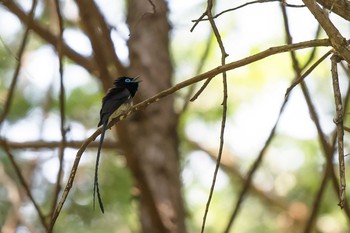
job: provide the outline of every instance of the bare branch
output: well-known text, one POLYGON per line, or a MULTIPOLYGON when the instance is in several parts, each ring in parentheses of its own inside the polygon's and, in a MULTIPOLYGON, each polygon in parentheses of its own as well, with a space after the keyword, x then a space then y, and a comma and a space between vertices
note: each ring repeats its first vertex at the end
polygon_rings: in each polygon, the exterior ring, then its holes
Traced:
MULTIPOLYGON (((13 1, 4 0, 0 0, 0 4, 1 3, 12 13, 18 17, 20 21, 35 32, 39 36, 50 44, 56 47, 58 44, 58 38, 48 30, 35 20, 31 21, 29 16, 13 1)), ((98 74, 95 63, 89 57, 85 57, 71 49, 65 42, 62 46, 62 50, 65 56, 72 60, 93 74, 98 74)))
MULTIPOLYGON (((51 211, 52 209, 51 219, 53 215, 53 211, 55 208, 61 188, 61 184, 63 175, 63 167, 65 146, 66 138, 66 134, 67 130, 65 126, 65 90, 63 80, 63 54, 62 50, 63 46, 63 30, 64 32, 63 24, 63 20, 60 8, 60 4, 59 0, 55 0, 55 7, 58 20, 59 35, 58 40, 58 45, 56 46, 59 63, 60 88, 59 98, 60 120, 61 141, 58 154, 59 160, 59 167, 54 190, 52 202, 52 206, 51 211)), ((54 225, 51 221, 50 225, 49 232, 52 232, 53 226, 54 225)))
MULTIPOLYGON (((210 31, 206 44, 205 49, 202 55, 199 63, 196 70, 196 75, 200 74, 201 73, 210 51, 212 46, 213 36, 212 38, 212 34, 210 31)), ((185 100, 184 106, 182 107, 181 112, 183 112, 187 109, 189 102, 190 101, 194 101, 192 100, 194 97, 191 98, 191 95, 192 96, 196 86, 194 85, 193 84, 190 88, 190 89, 186 95, 185 100)), ((203 90, 205 87, 202 86, 203 90)), ((200 91, 196 92, 199 93, 199 92, 200 91)))
MULTIPOLYGON (((225 151, 220 162, 220 168, 232 179, 237 179, 239 182, 236 183, 244 184, 246 181, 246 177, 241 172, 238 165, 234 162, 235 156, 230 152, 225 151)), ((289 207, 287 202, 281 198, 277 195, 270 191, 267 193, 252 183, 251 188, 252 193, 255 195, 269 206, 273 206, 283 210, 288 210, 289 207)), ((200 150, 206 153, 212 160, 216 162, 218 157, 217 152, 188 138, 187 138, 186 142, 190 143, 190 146, 193 146, 195 150, 200 150)), ((296 218, 292 220, 297 220, 296 218)))
MULTIPOLYGON (((7 147, 11 149, 24 149, 28 150, 55 149, 61 146, 62 142, 63 141, 35 141, 19 142, 9 141, 5 139, 0 139, 0 145, 3 146, 5 142, 7 146, 7 147)), ((106 140, 103 144, 103 148, 106 149, 112 149, 114 150, 119 148, 120 147, 119 142, 112 141, 110 140, 106 140)), ((71 148, 78 149, 83 143, 83 141, 65 141, 64 143, 64 147, 67 148, 71 148)), ((98 148, 98 142, 91 142, 88 147, 91 148, 98 148)))
POLYGON ((332 45, 339 55, 349 63, 350 63, 350 51, 348 45, 348 43, 338 30, 317 4, 315 0, 303 0, 303 1, 310 11, 314 16, 325 31, 327 34, 329 38, 332 45))
MULTIPOLYGON (((14 94, 18 78, 19 72, 21 68, 22 62, 22 56, 25 50, 28 41, 30 28, 27 26, 21 43, 19 49, 17 56, 17 65, 15 70, 13 76, 11 83, 6 100, 5 101, 4 108, 0 116, 0 126, 1 128, 3 122, 6 118, 9 112, 14 94)), ((33 0, 32 6, 30 11, 28 15, 28 24, 30 24, 34 19, 34 15, 37 4, 37 0, 33 0)))
POLYGON ((112 77, 120 76, 126 74, 126 70, 119 60, 115 52, 114 46, 110 34, 110 30, 105 21, 95 2, 91 0, 77 0, 76 2, 79 8, 80 15, 84 24, 86 32, 89 37, 94 53, 93 55, 99 70, 99 78, 104 82, 102 82, 105 87, 109 86, 114 78, 112 77))
POLYGON ((308 69, 299 77, 296 78, 291 85, 286 91, 285 97, 286 96, 288 96, 293 89, 293 88, 299 84, 304 81, 304 80, 315 68, 331 54, 333 50, 330 50, 321 57, 308 69))
POLYGON ((29 198, 33 204, 39 216, 41 223, 46 230, 50 229, 49 228, 48 224, 46 222, 45 217, 36 201, 34 199, 31 193, 30 189, 27 184, 24 177, 23 176, 20 168, 15 160, 14 156, 9 149, 6 143, 6 141, 2 144, 5 151, 16 173, 18 177, 21 184, 25 190, 29 198))
POLYGON ((344 109, 342 102, 341 94, 339 84, 338 73, 337 68, 337 64, 341 59, 336 55, 332 55, 331 60, 332 67, 331 69, 333 85, 334 97, 335 103, 336 115, 334 121, 336 125, 337 129, 338 152, 339 169, 340 185, 339 196, 340 199, 339 206, 344 209, 345 201, 345 195, 346 185, 345 172, 344 149, 344 131, 343 127, 344 109))
MULTIPOLYGON (((234 11, 247 6, 259 3, 279 2, 283 2, 284 5, 288 7, 299 8, 305 7, 305 5, 301 5, 289 4, 282 0, 257 0, 255 1, 247 2, 236 7, 230 8, 223 11, 211 17, 214 19, 217 18, 222 15, 226 13, 234 11)), ((207 15, 205 14, 203 14, 200 18, 196 20, 191 20, 196 24, 192 27, 191 31, 200 21, 205 21, 209 20, 210 17, 205 18, 203 17, 207 15)))
POLYGON ((279 120, 283 112, 285 107, 288 100, 288 96, 281 105, 278 117, 271 131, 270 132, 268 137, 262 149, 261 149, 257 158, 254 162, 249 170, 248 174, 245 176, 247 177, 242 189, 239 195, 233 211, 224 232, 229 233, 233 224, 237 217, 242 204, 244 199, 248 192, 251 186, 253 179, 255 173, 261 164, 263 160, 266 151, 270 145, 276 133, 277 126, 279 122, 279 120))
POLYGON ((338 15, 347 20, 348 21, 350 21, 350 3, 349 1, 337 0, 331 0, 333 1, 325 0, 317 0, 318 3, 327 9, 331 12, 333 12, 338 15))
MULTIPOLYGON (((294 51, 290 51, 290 55, 294 72, 296 77, 295 80, 301 80, 300 82, 303 93, 309 108, 315 112, 314 106, 312 102, 306 85, 303 81, 302 69, 299 61, 294 51)), ((307 232, 313 227, 319 208, 319 201, 322 199, 326 185, 326 182, 328 178, 328 169, 326 168, 324 173, 325 175, 323 180, 321 183, 319 191, 316 195, 314 201, 314 205, 312 209, 312 213, 308 219, 305 226, 304 231, 307 232)), ((286 7, 281 3, 281 9, 283 17, 286 37, 286 41, 288 44, 292 44, 292 37, 290 31, 289 23, 289 19, 286 11, 286 7)), ((312 72, 312 67, 304 73, 304 77, 306 77, 305 74, 307 75, 312 72)), ((315 113, 315 121, 319 121, 315 113)), ((310 58, 314 52, 316 48, 311 52, 310 58)), ((324 58, 328 56, 327 54, 323 56, 324 58)))
MULTIPOLYGON (((228 97, 227 84, 227 77, 226 72, 222 72, 223 82, 223 100, 222 104, 223 108, 221 124, 220 137, 220 141, 217 159, 213 177, 212 183, 207 201, 202 223, 201 232, 203 233, 205 229, 206 220, 210 205, 212 197, 214 192, 217 176, 220 166, 221 160, 224 144, 224 137, 226 121, 227 113, 227 101, 228 97)), ((221 65, 225 65, 226 61, 226 57, 228 56, 223 43, 218 29, 212 16, 213 0, 208 0, 207 5, 207 9, 206 14, 208 17, 213 31, 221 52, 221 65)), ((210 79, 205 80, 210 82, 210 79)))

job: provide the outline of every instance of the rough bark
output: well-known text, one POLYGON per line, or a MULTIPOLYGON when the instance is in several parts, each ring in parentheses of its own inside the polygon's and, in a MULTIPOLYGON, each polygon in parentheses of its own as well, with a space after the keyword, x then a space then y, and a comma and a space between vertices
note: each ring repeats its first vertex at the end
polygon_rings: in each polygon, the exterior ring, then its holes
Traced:
MULTIPOLYGON (((148 107, 145 111, 137 112, 129 119, 119 123, 118 130, 119 139, 125 152, 128 163, 140 191, 140 213, 142 232, 162 233, 167 232, 186 232, 184 221, 184 209, 181 194, 181 184, 179 176, 179 160, 177 126, 178 117, 173 108, 174 99, 171 95, 148 107)), ((127 22, 130 29, 130 37, 128 43, 130 55, 130 62, 129 75, 135 76, 140 74, 142 81, 139 91, 136 96, 136 101, 145 99, 171 86, 172 67, 169 49, 169 32, 170 28, 167 18, 167 6, 163 0, 149 1, 129 0, 127 22)))
POLYGON ((318 3, 333 13, 337 14, 338 15, 346 20, 350 21, 350 3, 349 1, 341 0, 331 0, 333 1, 325 0, 317 0, 318 3))

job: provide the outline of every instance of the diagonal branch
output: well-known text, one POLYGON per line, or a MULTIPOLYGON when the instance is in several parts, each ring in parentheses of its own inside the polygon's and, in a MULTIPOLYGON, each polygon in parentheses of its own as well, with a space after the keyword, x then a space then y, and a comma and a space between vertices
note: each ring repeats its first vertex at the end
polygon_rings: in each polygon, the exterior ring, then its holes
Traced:
POLYGON ((48 224, 46 222, 45 217, 42 211, 37 203, 34 199, 30 190, 21 172, 21 170, 16 161, 15 162, 15 157, 11 152, 6 143, 6 141, 2 144, 5 151, 12 165, 15 170, 17 175, 20 182, 27 194, 38 214, 42 225, 47 231, 49 228, 48 224))
MULTIPOLYGON (((326 57, 332 52, 330 51, 327 53, 312 66, 302 75, 302 69, 299 61, 294 51, 291 51, 290 54, 293 69, 296 77, 295 80, 301 84, 301 88, 310 111, 316 113, 314 106, 312 102, 306 85, 303 80, 306 76, 312 72, 312 68, 317 66, 315 65, 323 60, 321 59, 326 57)), ((316 194, 316 196, 314 199, 314 204, 310 215, 304 229, 304 232, 308 232, 313 226, 319 210, 320 205, 319 204, 323 197, 327 182, 328 178, 329 178, 328 173, 328 165, 324 172, 324 177, 321 183, 319 190, 316 194)), ((281 9, 283 17, 284 22, 284 26, 286 37, 286 41, 288 44, 292 44, 292 37, 290 31, 288 13, 287 15, 286 7, 281 3, 281 9)), ((314 114, 315 118, 315 122, 319 121, 317 114, 314 114)), ((311 57, 316 48, 311 52, 311 57)), ((291 85, 295 84, 295 82, 291 85)))
MULTIPOLYGON (((208 56, 209 56, 212 45, 213 37, 211 31, 208 36, 204 52, 203 53, 201 56, 199 63, 195 72, 196 72, 196 75, 200 74, 202 72, 203 68, 208 56)), ((187 93, 185 99, 184 97, 185 102, 180 112, 180 116, 182 112, 186 111, 187 107, 188 107, 189 101, 191 101, 192 98, 190 97, 192 96, 195 89, 196 85, 192 85, 187 93)))
POLYGON ((345 38, 344 38, 338 30, 318 5, 315 0, 303 0, 303 1, 307 7, 325 31, 327 34, 329 38, 332 45, 339 55, 349 63, 350 63, 350 54, 349 45, 345 38))
MULTIPOLYGON (((31 21, 30 16, 25 13, 14 1, 4 0, 0 0, 0 3, 8 9, 12 13, 17 16, 19 20, 34 32, 40 37, 48 43, 55 47, 58 45, 58 37, 57 37, 35 20, 31 21)), ((96 66, 93 60, 78 53, 71 48, 65 43, 63 43, 62 48, 62 53, 70 59, 78 64, 83 67, 91 73, 95 75, 97 71, 96 66)))
POLYGON ((252 184, 253 178, 255 173, 261 164, 263 160, 265 153, 270 145, 276 133, 276 130, 281 116, 287 103, 289 98, 287 96, 282 104, 280 108, 279 114, 275 123, 272 129, 271 130, 269 135, 262 149, 261 149, 257 158, 251 166, 250 170, 246 176, 247 177, 242 189, 240 193, 237 201, 228 223, 224 231, 225 233, 229 233, 233 224, 237 217, 244 199, 250 188, 252 184))
POLYGON ((103 85, 105 85, 105 89, 108 89, 107 86, 110 86, 111 82, 115 76, 119 76, 126 73, 125 68, 121 64, 115 52, 114 46, 110 35, 110 31, 101 13, 97 7, 95 2, 91 0, 76 0, 85 30, 91 42, 93 50, 93 56, 99 70, 99 78, 103 81, 103 85))
POLYGON ((294 88, 296 86, 302 82, 303 82, 306 77, 323 61, 331 54, 332 54, 332 50, 330 50, 327 52, 321 57, 308 69, 301 75, 295 79, 288 89, 287 88, 285 96, 288 96, 290 93, 294 88))
MULTIPOLYGON (((17 65, 15 70, 13 76, 11 83, 6 100, 4 106, 3 110, 0 116, 0 126, 1 128, 3 122, 6 118, 10 110, 17 82, 22 63, 22 57, 26 47, 28 41, 30 28, 27 26, 21 43, 19 49, 17 56, 17 65)), ((34 15, 37 3, 37 0, 34 0, 30 11, 28 15, 28 24, 34 20, 34 15)))
POLYGON ((348 21, 350 21, 350 3, 349 1, 339 0, 330 0, 332 1, 326 0, 318 0, 316 1, 331 12, 333 12, 338 15, 347 20, 348 21))

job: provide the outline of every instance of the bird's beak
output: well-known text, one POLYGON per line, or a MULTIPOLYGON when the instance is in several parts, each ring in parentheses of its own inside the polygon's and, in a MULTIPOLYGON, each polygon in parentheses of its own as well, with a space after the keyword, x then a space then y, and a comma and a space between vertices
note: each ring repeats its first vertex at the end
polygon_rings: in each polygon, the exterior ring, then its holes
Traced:
POLYGON ((136 76, 135 78, 134 76, 133 82, 136 83, 142 82, 143 81, 138 78, 141 76, 136 76))

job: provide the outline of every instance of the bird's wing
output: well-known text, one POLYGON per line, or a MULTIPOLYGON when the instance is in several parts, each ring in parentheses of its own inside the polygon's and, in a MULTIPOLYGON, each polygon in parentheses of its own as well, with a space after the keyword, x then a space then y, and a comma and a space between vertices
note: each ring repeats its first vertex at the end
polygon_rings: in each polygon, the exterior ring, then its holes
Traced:
POLYGON ((98 126, 102 125, 106 120, 107 122, 109 118, 120 106, 131 98, 131 94, 127 88, 119 89, 121 88, 113 88, 108 91, 108 92, 104 98, 103 97, 103 102, 102 107, 100 113, 100 121, 98 125, 98 126))

